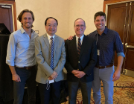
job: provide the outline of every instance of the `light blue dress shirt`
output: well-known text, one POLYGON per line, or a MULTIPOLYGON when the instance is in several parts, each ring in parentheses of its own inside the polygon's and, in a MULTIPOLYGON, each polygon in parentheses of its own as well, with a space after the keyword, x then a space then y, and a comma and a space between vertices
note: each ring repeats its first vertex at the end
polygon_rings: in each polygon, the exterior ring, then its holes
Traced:
POLYGON ((11 66, 16 66, 21 67, 28 66, 32 66, 36 64, 35 57, 35 43, 34 45, 35 39, 38 35, 32 30, 31 36, 31 40, 30 38, 28 34, 27 34, 23 28, 20 29, 16 31, 11 34, 9 39, 7 51, 6 63, 11 66))

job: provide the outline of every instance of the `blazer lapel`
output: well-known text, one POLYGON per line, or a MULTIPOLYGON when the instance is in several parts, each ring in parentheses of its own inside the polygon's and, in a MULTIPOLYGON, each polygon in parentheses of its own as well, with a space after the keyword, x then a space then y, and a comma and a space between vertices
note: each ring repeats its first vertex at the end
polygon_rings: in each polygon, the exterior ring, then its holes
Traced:
POLYGON ((56 53, 57 45, 59 44, 58 41, 59 43, 58 38, 55 34, 54 41, 54 54, 56 53))
POLYGON ((44 38, 44 40, 47 47, 49 48, 49 43, 47 35, 45 33, 44 38))
POLYGON ((74 36, 72 42, 72 49, 75 51, 72 51, 78 55, 76 43, 76 36, 74 36))

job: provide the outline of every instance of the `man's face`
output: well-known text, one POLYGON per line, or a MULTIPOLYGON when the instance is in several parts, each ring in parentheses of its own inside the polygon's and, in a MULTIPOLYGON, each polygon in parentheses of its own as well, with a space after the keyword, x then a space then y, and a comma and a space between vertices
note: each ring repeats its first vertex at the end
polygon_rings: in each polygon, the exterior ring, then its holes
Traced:
POLYGON ((79 19, 75 21, 74 28, 75 32, 77 36, 82 36, 83 35, 86 28, 86 27, 83 20, 81 19, 79 19))
POLYGON ((49 18, 51 19, 48 19, 45 27, 47 33, 52 36, 57 32, 57 22, 53 19, 49 18))
POLYGON ((23 26, 24 29, 28 29, 32 27, 33 21, 33 19, 31 13, 27 12, 26 12, 22 15, 22 19, 21 22, 23 26))
POLYGON ((102 31, 104 31, 105 27, 106 20, 105 20, 104 16, 97 16, 94 22, 95 26, 96 26, 97 30, 102 31))

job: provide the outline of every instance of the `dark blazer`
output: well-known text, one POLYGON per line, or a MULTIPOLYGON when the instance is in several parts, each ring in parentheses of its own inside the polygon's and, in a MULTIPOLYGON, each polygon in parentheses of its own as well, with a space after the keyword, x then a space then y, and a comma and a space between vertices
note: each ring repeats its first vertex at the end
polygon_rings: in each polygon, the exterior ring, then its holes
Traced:
POLYGON ((84 77, 80 78, 81 81, 85 82, 89 82, 93 80, 94 78, 94 71, 93 71, 97 61, 97 52, 96 41, 93 39, 89 37, 84 35, 82 44, 81 49, 80 55, 79 59, 78 56, 76 44, 76 36, 74 36, 72 40, 67 40, 65 41, 66 53, 66 62, 65 67, 67 70, 67 79, 68 81, 75 82, 79 80, 79 78, 75 77, 71 72, 73 71, 71 70, 78 70, 83 71, 87 74, 84 77))

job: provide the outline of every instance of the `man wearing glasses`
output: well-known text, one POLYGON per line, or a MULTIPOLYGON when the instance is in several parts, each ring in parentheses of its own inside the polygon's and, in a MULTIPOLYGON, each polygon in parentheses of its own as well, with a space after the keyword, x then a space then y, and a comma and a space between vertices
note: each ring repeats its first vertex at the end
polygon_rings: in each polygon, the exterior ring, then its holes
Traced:
POLYGON ((52 103, 53 104, 60 104, 60 95, 61 85, 61 81, 64 80, 64 75, 63 70, 65 62, 66 61, 65 58, 66 57, 65 48, 64 44, 65 44, 63 39, 56 35, 54 34, 57 32, 58 20, 52 17, 48 17, 45 21, 45 24, 46 34, 43 35, 37 38, 36 37, 35 46, 35 52, 36 58, 38 65, 38 69, 37 73, 36 80, 38 83, 40 94, 41 100, 41 104, 49 104, 50 99, 51 97, 52 103))
POLYGON ((76 35, 77 36, 74 36, 72 40, 66 40, 65 44, 66 48, 66 62, 65 67, 67 70, 67 77, 69 92, 69 104, 76 104, 76 101, 77 91, 80 86, 82 94, 83 100, 83 104, 90 104, 90 98, 91 92, 92 82, 94 78, 94 72, 93 70, 97 60, 97 54, 96 43, 94 39, 90 38, 89 37, 84 35, 84 32, 86 28, 86 25, 84 20, 80 18, 79 18, 75 20, 74 24, 74 28, 76 35))

